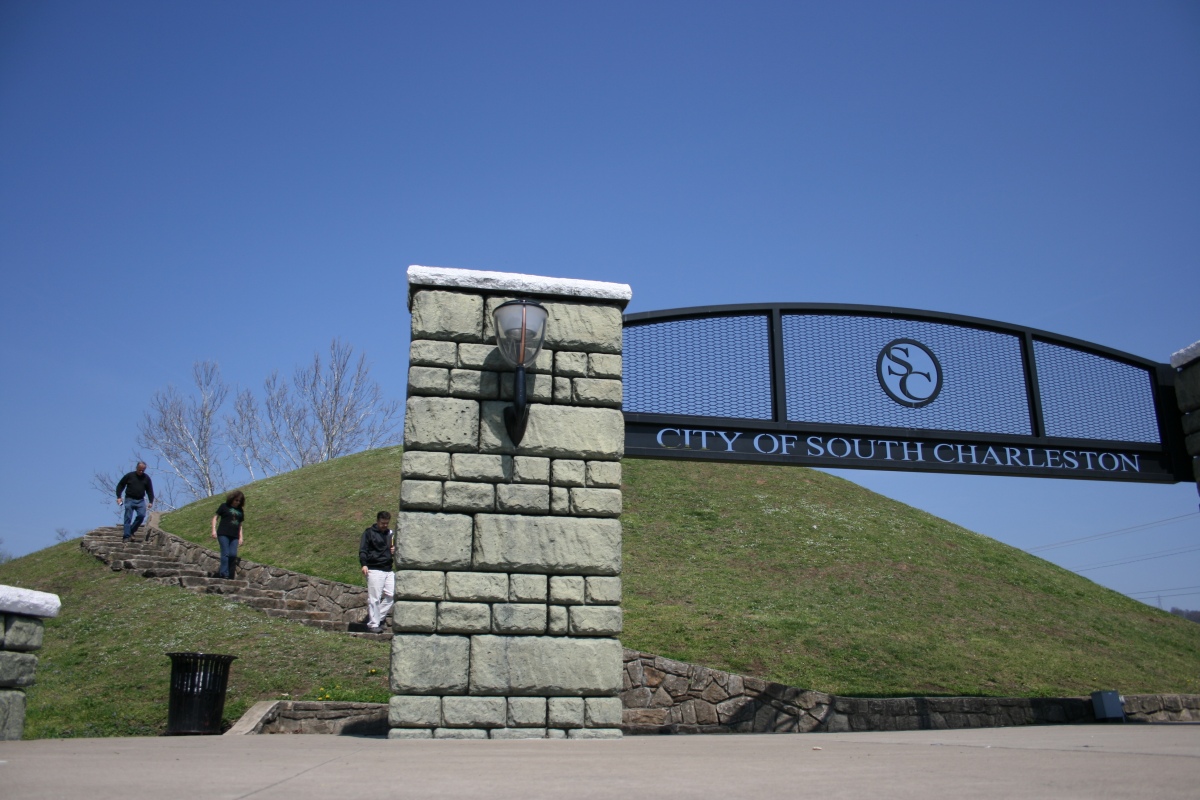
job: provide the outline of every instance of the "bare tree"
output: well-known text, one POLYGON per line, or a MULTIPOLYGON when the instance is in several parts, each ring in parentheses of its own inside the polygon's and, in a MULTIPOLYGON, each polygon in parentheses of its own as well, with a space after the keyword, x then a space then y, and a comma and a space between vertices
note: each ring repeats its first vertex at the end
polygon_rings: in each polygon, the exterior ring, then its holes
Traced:
POLYGON ((274 473, 271 448, 263 433, 263 428, 256 399, 249 390, 243 389, 235 397, 233 414, 225 418, 226 435, 232 455, 236 463, 247 471, 252 482, 257 478, 256 469, 266 475, 274 473))
POLYGON ((221 379, 218 364, 207 360, 193 365, 193 377, 197 393, 186 398, 172 385, 155 393, 139 427, 138 445, 157 454, 170 472, 178 481, 184 494, 194 498, 208 497, 224 489, 223 445, 224 438, 218 415, 228 393, 228 387, 221 379))
POLYGON ((385 402, 378 384, 371 380, 364 353, 354 360, 352 346, 334 338, 330 345, 328 363, 324 368, 319 353, 315 354, 310 366, 297 370, 293 383, 312 419, 312 443, 321 462, 357 451, 376 447, 388 442, 394 437, 400 409, 397 401, 385 402))
POLYGON ((399 402, 384 400, 381 389, 371 378, 364 354, 355 359, 352 346, 334 338, 330 345, 327 364, 317 352, 310 364, 295 371, 290 386, 275 372, 264 381, 264 396, 261 410, 250 391, 239 392, 232 417, 226 419, 227 434, 238 462, 253 473, 256 469, 265 475, 298 468, 362 450, 398 441, 399 402))

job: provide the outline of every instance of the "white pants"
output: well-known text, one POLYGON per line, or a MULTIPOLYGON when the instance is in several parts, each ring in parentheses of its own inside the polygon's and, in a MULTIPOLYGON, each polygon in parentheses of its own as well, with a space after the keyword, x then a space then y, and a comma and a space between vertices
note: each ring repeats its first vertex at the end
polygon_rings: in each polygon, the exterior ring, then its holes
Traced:
POLYGON ((367 577, 368 599, 368 626, 382 626, 390 613, 394 604, 394 592, 395 574, 391 571, 369 569, 367 577))

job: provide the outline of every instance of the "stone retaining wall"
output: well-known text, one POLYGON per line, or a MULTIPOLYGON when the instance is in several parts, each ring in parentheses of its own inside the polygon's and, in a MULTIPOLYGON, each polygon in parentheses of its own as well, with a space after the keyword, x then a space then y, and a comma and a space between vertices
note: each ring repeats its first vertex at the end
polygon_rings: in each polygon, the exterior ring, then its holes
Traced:
MULTIPOLYGON (((362 622, 366 609, 366 590, 362 587, 333 581, 243 559, 238 560, 237 579, 247 581, 253 588, 282 591, 286 600, 303 601, 307 610, 332 614, 333 621, 343 624, 362 622)), ((146 541, 156 543, 163 556, 212 574, 216 574, 219 564, 219 553, 157 528, 148 528, 146 541)))
MULTIPOLYGON (((922 697, 896 698, 847 698, 732 674, 631 650, 624 650, 623 729, 628 734, 684 733, 776 733, 876 731, 997 727, 1038 724, 1096 722, 1091 697, 1042 698, 922 697)), ((1124 697, 1127 720, 1134 722, 1200 721, 1200 695, 1129 695, 1124 697)))
POLYGON ((224 735, 278 734, 308 734, 382 736, 388 733, 388 704, 323 701, 263 701, 253 705, 224 735))
POLYGON ((4 585, 0 585, 0 740, 19 740, 23 736, 26 705, 25 689, 34 684, 38 657, 33 653, 41 648, 44 637, 44 618, 57 617, 61 604, 57 595, 4 585))
POLYGON ((408 274, 412 333, 396 558, 396 604, 392 618, 390 738, 607 738, 620 736, 621 628, 621 464, 624 434, 622 411, 622 310, 629 297, 628 286, 487 272, 411 267, 408 274), (549 312, 544 347, 526 378, 529 424, 519 446, 510 441, 502 417, 513 396, 514 373, 504 364, 495 344, 493 310, 517 296, 538 299, 549 312))

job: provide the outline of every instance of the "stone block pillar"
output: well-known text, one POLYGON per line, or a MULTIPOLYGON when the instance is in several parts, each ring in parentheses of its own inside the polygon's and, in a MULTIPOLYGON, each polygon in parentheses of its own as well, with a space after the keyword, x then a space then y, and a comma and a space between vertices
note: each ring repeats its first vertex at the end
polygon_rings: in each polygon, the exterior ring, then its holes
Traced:
POLYGON ((1200 493, 1200 341, 1171 355, 1170 365, 1176 369, 1176 392, 1178 404, 1182 415, 1182 423, 1187 451, 1192 458, 1193 474, 1197 482, 1197 488, 1200 493))
POLYGON ((38 657, 33 653, 41 648, 44 635, 43 619, 56 617, 62 605, 57 595, 4 585, 0 585, 0 740, 19 740, 23 737, 26 704, 25 689, 34 684, 38 657))
POLYGON ((621 546, 622 366, 622 311, 631 296, 628 285, 415 266, 408 271, 412 332, 400 508, 396 547, 396 601, 392 621, 390 738, 613 738, 620 737, 622 672, 621 546), (512 445, 503 422, 503 410, 511 404, 514 377, 496 348, 492 312, 501 302, 522 297, 540 301, 549 310, 544 348, 526 378, 531 414, 521 445, 512 445))

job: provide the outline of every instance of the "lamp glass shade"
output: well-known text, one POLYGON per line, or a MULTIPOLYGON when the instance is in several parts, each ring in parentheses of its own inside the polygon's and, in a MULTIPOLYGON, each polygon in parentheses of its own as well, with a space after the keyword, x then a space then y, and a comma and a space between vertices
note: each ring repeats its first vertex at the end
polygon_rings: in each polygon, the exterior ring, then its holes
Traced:
POLYGON ((536 359, 543 343, 548 313, 544 307, 535 302, 527 300, 515 300, 504 303, 494 310, 494 318, 498 348, 503 358, 514 367, 520 366, 531 367, 536 359))

